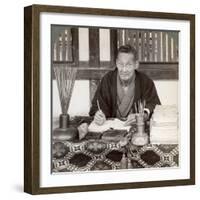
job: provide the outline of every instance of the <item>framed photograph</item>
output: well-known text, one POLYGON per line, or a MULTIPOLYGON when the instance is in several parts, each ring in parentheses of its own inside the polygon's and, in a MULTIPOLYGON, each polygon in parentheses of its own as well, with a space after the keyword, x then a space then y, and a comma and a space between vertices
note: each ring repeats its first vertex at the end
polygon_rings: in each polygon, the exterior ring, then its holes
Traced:
POLYGON ((191 14, 138 11, 38 5, 31 5, 24 9, 24 122, 24 191, 33 194, 91 191, 136 188, 187 185, 195 184, 195 16, 191 14))

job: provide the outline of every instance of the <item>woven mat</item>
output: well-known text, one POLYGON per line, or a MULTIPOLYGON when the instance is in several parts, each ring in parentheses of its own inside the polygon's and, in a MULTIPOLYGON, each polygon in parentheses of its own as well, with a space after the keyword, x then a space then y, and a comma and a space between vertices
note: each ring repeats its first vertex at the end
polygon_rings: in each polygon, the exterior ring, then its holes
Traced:
MULTIPOLYGON (((53 141, 52 150, 52 172, 67 172, 80 171, 103 170, 117 170, 127 168, 127 169, 144 168, 172 167, 177 167, 179 163, 179 158, 178 145, 153 145, 149 144, 141 147, 137 147, 129 143, 125 147, 121 147, 119 142, 108 141, 101 139, 100 135, 96 134, 96 138, 92 138, 94 135, 91 137, 89 133, 85 140, 69 142, 71 141, 53 141)), ((94 119, 90 117, 82 117, 76 116, 71 122, 72 126, 76 127, 84 122, 90 123, 94 119)), ((147 133, 149 132, 147 125, 145 128, 147 133)))
POLYGON ((109 142, 101 140, 86 140, 88 141, 74 142, 57 142, 53 143, 52 160, 52 172, 66 172, 79 171, 102 170, 116 170, 124 168, 132 169, 137 168, 147 168, 170 167, 177 167, 179 158, 178 145, 153 145, 149 144, 142 147, 137 147, 130 144, 125 147, 121 147, 119 143, 113 142, 109 142))

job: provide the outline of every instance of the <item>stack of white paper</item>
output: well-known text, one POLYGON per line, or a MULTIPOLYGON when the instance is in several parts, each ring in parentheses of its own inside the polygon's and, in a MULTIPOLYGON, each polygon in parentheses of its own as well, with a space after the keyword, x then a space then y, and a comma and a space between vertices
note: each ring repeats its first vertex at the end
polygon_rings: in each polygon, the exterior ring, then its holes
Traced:
POLYGON ((150 132, 150 140, 152 144, 177 144, 178 142, 178 111, 176 106, 171 106, 167 105, 161 106, 163 105, 157 105, 155 109, 151 119, 150 132))

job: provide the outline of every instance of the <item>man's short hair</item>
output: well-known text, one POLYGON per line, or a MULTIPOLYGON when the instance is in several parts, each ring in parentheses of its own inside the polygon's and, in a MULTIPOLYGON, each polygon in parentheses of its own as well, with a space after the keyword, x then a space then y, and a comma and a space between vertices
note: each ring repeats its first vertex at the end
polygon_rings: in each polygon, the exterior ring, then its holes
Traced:
POLYGON ((117 56, 118 58, 119 53, 129 53, 133 54, 135 60, 138 60, 138 54, 135 48, 128 44, 127 45, 123 45, 118 48, 117 56))

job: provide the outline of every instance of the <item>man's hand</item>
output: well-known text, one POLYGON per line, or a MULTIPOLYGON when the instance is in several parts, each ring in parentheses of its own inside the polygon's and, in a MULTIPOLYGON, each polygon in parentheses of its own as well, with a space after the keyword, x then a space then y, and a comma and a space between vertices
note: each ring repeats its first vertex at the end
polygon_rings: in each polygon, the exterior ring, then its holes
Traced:
POLYGON ((103 125, 106 120, 105 114, 101 111, 103 110, 98 110, 95 114, 94 118, 94 122, 98 125, 103 125))
POLYGON ((88 124, 86 123, 82 123, 79 127, 78 125, 79 139, 83 139, 88 132, 88 124))
POLYGON ((146 121, 150 118, 149 117, 148 113, 144 112, 144 121, 146 121))
POLYGON ((129 126, 136 122, 136 114, 129 114, 127 119, 124 125, 125 126, 129 126))

